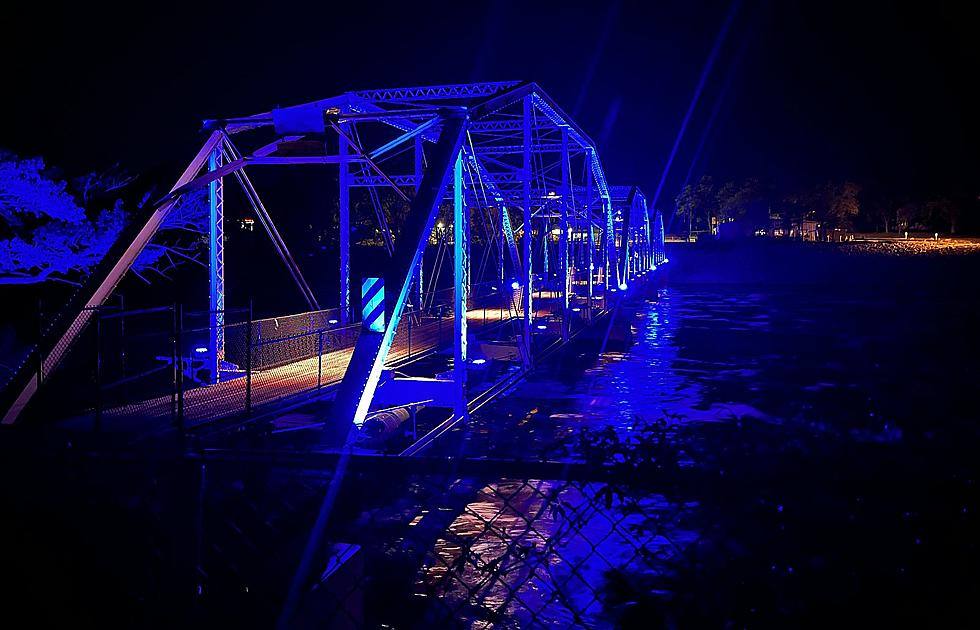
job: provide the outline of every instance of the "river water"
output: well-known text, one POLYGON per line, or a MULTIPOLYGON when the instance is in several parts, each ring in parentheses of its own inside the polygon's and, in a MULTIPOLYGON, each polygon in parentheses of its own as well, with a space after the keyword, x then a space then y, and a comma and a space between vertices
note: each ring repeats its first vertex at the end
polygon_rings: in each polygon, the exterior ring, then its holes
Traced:
POLYGON ((624 354, 567 354, 473 416, 460 448, 468 457, 580 458, 580 434, 608 428, 610 439, 628 442, 649 430, 677 467, 701 470, 709 481, 701 491, 674 492, 647 486, 638 494, 607 497, 601 484, 507 479, 486 486, 433 551, 439 562, 466 567, 444 592, 468 604, 473 627, 490 626, 498 613, 520 625, 650 626, 808 626, 839 621, 957 626, 969 618, 968 600, 980 593, 976 480, 978 349, 975 297, 941 288, 888 286, 670 286, 639 308, 633 324, 636 344, 624 354), (486 580, 486 567, 506 567, 511 579, 486 580), (459 561, 460 548, 480 550, 469 563, 459 561))

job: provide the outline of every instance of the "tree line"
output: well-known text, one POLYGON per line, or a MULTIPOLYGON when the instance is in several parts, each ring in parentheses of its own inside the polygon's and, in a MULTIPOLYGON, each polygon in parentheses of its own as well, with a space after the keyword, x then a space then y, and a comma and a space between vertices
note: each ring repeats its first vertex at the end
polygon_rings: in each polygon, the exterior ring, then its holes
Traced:
POLYGON ((812 186, 791 188, 758 176, 722 182, 709 175, 704 175, 698 181, 685 185, 674 200, 675 210, 670 232, 681 233, 709 231, 713 224, 731 221, 745 221, 758 228, 768 228, 772 218, 788 222, 811 220, 819 222, 824 228, 868 232, 932 231, 952 234, 960 233, 964 226, 976 229, 972 222, 976 201, 939 195, 930 197, 918 198, 886 192, 851 181, 826 181, 812 186))
MULTIPOLYGON (((116 240, 124 227, 159 194, 155 187, 143 185, 136 177, 126 174, 117 167, 101 172, 92 172, 76 177, 67 177, 58 169, 49 167, 42 158, 22 158, 8 151, 0 151, 0 285, 24 285, 51 282, 78 284, 101 259, 116 240)), ((188 262, 204 265, 203 255, 206 243, 208 208, 206 191, 197 191, 183 196, 153 242, 147 245, 132 267, 134 275, 148 282, 154 277, 165 277, 180 264, 188 262)))

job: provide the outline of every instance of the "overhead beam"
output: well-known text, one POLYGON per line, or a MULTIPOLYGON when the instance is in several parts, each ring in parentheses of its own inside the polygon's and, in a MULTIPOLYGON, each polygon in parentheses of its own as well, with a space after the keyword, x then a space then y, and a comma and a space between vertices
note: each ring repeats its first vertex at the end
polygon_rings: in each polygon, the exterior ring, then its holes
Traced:
POLYGON ((435 117, 430 120, 423 123, 385 144, 370 152, 368 156, 373 160, 396 148, 406 142, 418 136, 438 123, 440 118, 435 117))

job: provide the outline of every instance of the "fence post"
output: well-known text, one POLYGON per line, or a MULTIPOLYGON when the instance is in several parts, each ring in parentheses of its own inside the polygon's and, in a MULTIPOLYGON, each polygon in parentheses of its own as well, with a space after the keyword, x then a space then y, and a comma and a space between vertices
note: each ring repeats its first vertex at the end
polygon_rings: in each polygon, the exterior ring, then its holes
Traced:
POLYGON ((182 343, 183 313, 182 307, 179 303, 175 305, 175 337, 176 341, 175 345, 177 370, 176 375, 176 391, 177 423, 178 430, 182 433, 184 429, 184 361, 182 343))
POLYGON ((95 311, 96 347, 95 380, 95 397, 96 395, 94 431, 98 432, 101 430, 102 412, 102 394, 101 390, 102 384, 102 364, 102 332, 101 311, 101 307, 96 307, 95 311))
POLYGON ((43 355, 42 351, 43 331, 43 324, 44 320, 43 315, 43 306, 42 299, 39 295, 38 300, 37 338, 37 342, 36 346, 37 350, 37 380, 39 388, 42 385, 44 377, 43 370, 43 355))
POLYGON ((246 391, 245 410, 247 418, 251 415, 252 395, 252 338, 253 316, 253 307, 252 302, 250 299, 248 310, 248 323, 246 331, 246 391))
POLYGON ((322 377, 322 366, 323 344, 323 331, 321 328, 318 332, 318 362, 317 383, 317 387, 318 391, 321 387, 322 377))
POLYGON ((171 419, 173 424, 177 426, 177 404, 178 372, 179 371, 178 362, 179 354, 177 349, 178 339, 177 316, 177 305, 173 304, 171 308, 172 312, 171 343, 172 375, 171 404, 171 419))
POLYGON ((119 293, 119 304, 120 314, 119 318, 120 324, 119 328, 120 338, 120 367, 121 375, 124 379, 127 375, 126 366, 125 323, 125 300, 123 294, 119 293))

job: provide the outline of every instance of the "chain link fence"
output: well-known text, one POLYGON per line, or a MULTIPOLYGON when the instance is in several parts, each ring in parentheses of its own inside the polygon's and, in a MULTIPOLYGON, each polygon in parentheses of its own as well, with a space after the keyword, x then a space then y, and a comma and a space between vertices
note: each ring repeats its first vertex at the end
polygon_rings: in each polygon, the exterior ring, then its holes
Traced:
POLYGON ((606 627, 620 624, 643 597, 648 598, 686 562, 694 536, 684 521, 693 508, 666 484, 658 488, 632 479, 645 469, 615 470, 586 463, 460 459, 450 462, 440 457, 383 458, 361 454, 342 464, 339 456, 204 451, 176 463, 147 458, 77 462, 69 483, 109 488, 115 494, 67 492, 89 497, 92 513, 77 523, 83 534, 108 549, 127 548, 127 554, 112 557, 110 574, 99 573, 99 587, 116 592, 111 609, 97 611, 102 599, 94 597, 84 605, 99 619, 127 618, 132 624, 312 628, 473 628, 606 627), (311 530, 319 532, 319 543, 309 548, 311 530), (334 497, 324 513, 323 498, 334 497), (289 586, 299 585, 292 599, 289 586))

